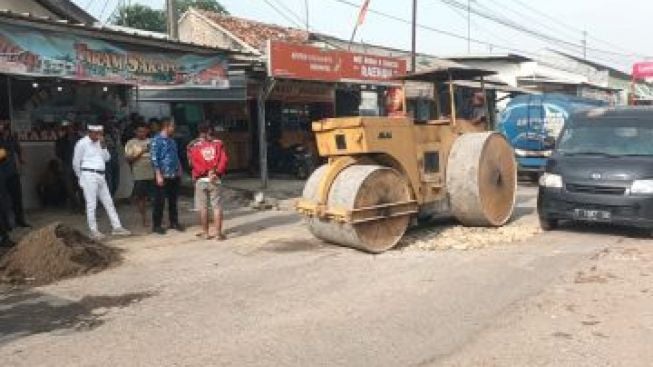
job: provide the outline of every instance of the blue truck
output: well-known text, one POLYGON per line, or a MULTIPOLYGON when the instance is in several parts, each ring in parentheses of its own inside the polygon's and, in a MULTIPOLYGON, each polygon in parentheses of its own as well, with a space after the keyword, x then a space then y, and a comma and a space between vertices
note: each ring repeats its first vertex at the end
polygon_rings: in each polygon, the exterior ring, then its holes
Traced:
POLYGON ((546 93, 538 95, 521 95, 512 99, 498 119, 497 130, 505 135, 513 146, 519 168, 519 172, 524 174, 539 175, 545 167, 547 160, 555 146, 556 140, 566 121, 573 112, 583 109, 606 106, 606 102, 556 93, 546 93))

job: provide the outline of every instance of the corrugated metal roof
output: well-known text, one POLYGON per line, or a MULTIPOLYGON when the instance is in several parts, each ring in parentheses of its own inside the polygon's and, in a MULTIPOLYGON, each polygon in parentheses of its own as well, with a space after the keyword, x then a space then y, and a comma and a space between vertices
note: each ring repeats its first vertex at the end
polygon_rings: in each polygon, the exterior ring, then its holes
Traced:
POLYGON ((94 17, 72 1, 68 0, 37 0, 35 1, 48 10, 64 19, 72 20, 81 23, 92 24, 97 21, 94 17))
POLYGON ((463 55, 447 56, 443 58, 460 62, 471 61, 501 61, 520 62, 524 62, 533 61, 533 59, 519 54, 508 53, 506 54, 477 54, 463 55))

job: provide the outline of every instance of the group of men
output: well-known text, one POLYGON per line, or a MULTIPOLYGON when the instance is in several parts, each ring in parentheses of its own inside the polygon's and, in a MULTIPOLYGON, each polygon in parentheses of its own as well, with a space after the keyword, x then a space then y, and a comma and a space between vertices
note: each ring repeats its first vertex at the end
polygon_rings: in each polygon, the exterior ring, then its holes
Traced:
MULTIPOLYGON (((160 131, 151 139, 149 126, 145 124, 137 125, 134 132, 134 138, 128 141, 125 147, 125 155, 132 168, 134 183, 132 197, 140 213, 143 226, 148 228, 147 204, 149 199, 153 197, 152 232, 163 235, 170 229, 181 232, 185 231, 185 226, 179 222, 178 199, 181 184, 182 170, 177 142, 174 140, 175 124, 169 119, 162 119, 160 126, 160 131), (167 201, 168 209, 168 225, 166 230, 163 225, 164 208, 167 201)), ((212 135, 209 125, 201 125, 199 129, 199 137, 187 146, 188 155, 192 169, 192 176, 196 183, 195 192, 195 204, 200 213, 200 219, 203 231, 198 236, 207 239, 215 237, 219 239, 225 239, 222 229, 222 206, 220 194, 220 179, 226 172, 228 158, 220 141, 212 135), (208 208, 214 210, 215 230, 212 234, 208 228, 208 208)), ((96 138, 96 131, 101 132, 101 126, 89 126, 88 136, 76 144, 73 166, 78 175, 86 202, 88 223, 91 235, 95 238, 105 237, 98 229, 95 216, 98 197, 107 212, 113 228, 113 235, 128 235, 130 232, 122 227, 109 193, 104 175, 104 166, 110 157, 108 150, 102 146, 101 134, 96 138), (95 152, 86 148, 90 142, 96 147, 95 152), (93 141, 99 141, 102 151, 97 151, 97 144, 93 141)))
MULTIPOLYGON (((168 230, 185 231, 185 227, 180 223, 177 205, 183 171, 177 143, 174 138, 175 124, 171 119, 162 119, 158 133, 150 138, 150 126, 144 123, 136 125, 133 138, 125 145, 125 155, 132 169, 134 184, 132 196, 140 214, 143 226, 150 226, 147 214, 147 205, 151 198, 153 205, 151 221, 152 232, 163 235, 168 230), (164 208, 167 201, 168 221, 167 229, 163 225, 164 208)), ((75 143, 71 152, 58 152, 61 158, 71 160, 62 162, 64 167, 70 166, 76 182, 81 189, 85 203, 88 228, 92 238, 100 240, 106 237, 99 229, 96 217, 98 202, 104 207, 112 227, 112 235, 125 236, 132 234, 122 224, 116 209, 107 179, 107 169, 112 157, 104 133, 104 125, 88 125, 86 135, 75 143)), ((220 240, 225 238, 222 229, 222 203, 219 186, 227 168, 228 158, 221 141, 214 136, 208 124, 204 124, 199 127, 199 137, 187 145, 187 154, 192 170, 192 176, 195 183, 195 206, 199 211, 202 230, 197 236, 205 239, 216 238, 220 240), (209 208, 213 212, 215 227, 213 231, 209 230, 209 208)), ((0 124, 0 245, 13 245, 9 237, 9 232, 12 227, 8 217, 10 210, 15 213, 15 226, 27 226, 21 203, 16 203, 14 199, 22 197, 17 165, 22 161, 20 146, 16 141, 4 137, 3 133, 8 127, 0 124)))
POLYGON ((0 246, 12 246, 13 243, 9 236, 10 231, 16 227, 30 227, 26 221, 22 201, 22 190, 20 176, 20 167, 24 162, 24 158, 19 143, 11 133, 8 122, 4 121, 0 123, 0 246), (10 218, 13 212, 13 224, 10 218))

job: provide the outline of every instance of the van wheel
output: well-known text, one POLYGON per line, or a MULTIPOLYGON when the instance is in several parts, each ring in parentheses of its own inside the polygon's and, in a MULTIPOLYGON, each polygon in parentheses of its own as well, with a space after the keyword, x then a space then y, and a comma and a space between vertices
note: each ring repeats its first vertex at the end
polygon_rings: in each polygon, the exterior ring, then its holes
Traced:
POLYGON ((540 217, 539 220, 540 225, 541 229, 545 231, 549 231, 554 230, 558 228, 559 222, 557 219, 548 219, 540 217))

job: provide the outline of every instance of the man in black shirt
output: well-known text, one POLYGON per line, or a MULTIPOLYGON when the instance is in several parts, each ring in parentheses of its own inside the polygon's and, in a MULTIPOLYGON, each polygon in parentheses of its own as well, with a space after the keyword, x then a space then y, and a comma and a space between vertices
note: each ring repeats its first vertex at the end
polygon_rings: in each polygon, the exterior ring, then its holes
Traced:
POLYGON ((6 122, 0 122, 0 148, 4 148, 7 152, 6 158, 0 164, 0 170, 4 174, 5 188, 10 198, 11 208, 14 214, 15 221, 15 225, 21 227, 31 227, 26 221, 23 206, 21 180, 19 169, 19 164, 24 164, 20 145, 11 132, 6 122))
POLYGON ((67 121, 62 121, 62 127, 64 134, 55 141, 55 152, 57 157, 61 162, 63 170, 63 174, 66 190, 66 198, 70 209, 74 211, 80 210, 82 207, 82 203, 80 199, 80 190, 75 173, 74 174, 72 163, 74 151, 74 147, 81 137, 74 123, 67 121))
MULTIPOLYGON (((9 209, 7 205, 10 199, 6 189, 6 181, 4 171, 0 169, 0 247, 9 247, 14 245, 9 236, 10 224, 7 216, 9 209)), ((8 151, 0 145, 0 164, 3 164, 6 160, 8 155, 8 151)))

